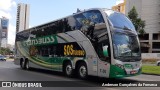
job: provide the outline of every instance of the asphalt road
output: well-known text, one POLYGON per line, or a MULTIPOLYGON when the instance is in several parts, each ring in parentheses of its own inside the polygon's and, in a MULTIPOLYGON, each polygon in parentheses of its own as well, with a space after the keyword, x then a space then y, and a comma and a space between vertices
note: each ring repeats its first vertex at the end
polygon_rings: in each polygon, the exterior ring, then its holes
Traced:
MULTIPOLYGON (((12 60, 7 60, 6 62, 4 61, 0 61, 0 81, 41 81, 39 82, 48 81, 57 81, 52 83, 56 84, 54 83, 62 84, 62 86, 58 87, 52 87, 34 88, 13 88, 5 87, 5 88, 0 87, 0 90, 37 90, 85 90, 83 89, 88 90, 129 90, 127 89, 133 90, 137 89, 142 90, 160 90, 160 87, 101 87, 102 84, 108 82, 113 83, 113 82, 123 83, 127 82, 134 83, 143 83, 140 81, 154 81, 155 84, 157 80, 158 81, 160 82, 160 76, 148 75, 144 75, 144 74, 137 76, 133 77, 129 77, 121 79, 110 79, 94 77, 90 76, 87 80, 81 80, 76 77, 70 78, 67 77, 62 74, 63 73, 49 71, 45 70, 33 69, 29 71, 20 69, 19 66, 15 65, 14 64, 12 60), (61 87, 66 85, 70 83, 74 86, 80 86, 78 87, 61 87)), ((148 82, 151 83, 153 82, 148 82)))

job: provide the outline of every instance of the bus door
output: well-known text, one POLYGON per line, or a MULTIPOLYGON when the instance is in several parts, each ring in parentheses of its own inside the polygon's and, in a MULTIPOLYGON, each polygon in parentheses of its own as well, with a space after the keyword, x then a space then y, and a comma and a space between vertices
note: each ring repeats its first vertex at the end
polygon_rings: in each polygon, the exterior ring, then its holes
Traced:
POLYGON ((108 39, 106 39, 106 35, 103 36, 98 39, 97 48, 96 47, 97 50, 96 51, 98 55, 99 59, 98 60, 98 76, 103 77, 109 77, 110 65, 111 60, 110 55, 110 48, 108 39))

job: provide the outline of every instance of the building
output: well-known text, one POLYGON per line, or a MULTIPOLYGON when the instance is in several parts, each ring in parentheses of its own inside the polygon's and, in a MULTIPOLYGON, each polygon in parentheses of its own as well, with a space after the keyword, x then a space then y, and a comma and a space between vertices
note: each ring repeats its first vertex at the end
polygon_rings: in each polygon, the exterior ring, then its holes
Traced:
POLYGON ((118 11, 125 14, 126 4, 126 0, 124 0, 124 2, 119 4, 112 7, 112 10, 118 11))
POLYGON ((8 19, 4 17, 3 17, 1 18, 0 19, 0 47, 2 47, 6 48, 7 47, 8 33, 8 29, 9 19, 8 19))
POLYGON ((29 9, 30 6, 27 4, 19 3, 21 4, 18 4, 17 10, 17 14, 16 27, 16 32, 21 31, 25 29, 29 28, 29 13, 30 9, 29 11, 30 7, 29 9))
POLYGON ((147 53, 160 53, 160 0, 126 0, 126 7, 125 11, 126 15, 127 15, 129 11, 133 8, 134 5, 138 13, 138 16, 143 20, 145 20, 146 26, 145 25, 145 30, 146 34, 142 36, 138 37, 140 38, 141 45, 145 46, 143 47, 142 48, 142 52, 147 53))

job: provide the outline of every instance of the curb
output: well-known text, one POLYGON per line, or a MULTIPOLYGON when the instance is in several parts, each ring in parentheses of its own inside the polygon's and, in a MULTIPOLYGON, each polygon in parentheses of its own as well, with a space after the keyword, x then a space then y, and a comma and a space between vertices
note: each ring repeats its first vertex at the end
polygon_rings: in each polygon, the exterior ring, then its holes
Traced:
POLYGON ((160 74, 153 74, 145 73, 141 73, 147 75, 151 75, 160 76, 160 74))

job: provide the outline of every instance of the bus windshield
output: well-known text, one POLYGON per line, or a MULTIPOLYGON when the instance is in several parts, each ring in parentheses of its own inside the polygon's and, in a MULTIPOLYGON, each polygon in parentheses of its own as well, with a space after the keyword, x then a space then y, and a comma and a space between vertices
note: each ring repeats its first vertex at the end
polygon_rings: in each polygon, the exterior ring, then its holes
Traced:
POLYGON ((127 29, 135 31, 135 28, 131 21, 127 18, 124 14, 110 10, 106 10, 108 11, 105 11, 108 17, 108 18, 111 22, 114 28, 127 29))
POLYGON ((140 57, 141 53, 140 55, 140 51, 138 39, 136 35, 130 35, 119 33, 113 33, 112 37, 113 37, 114 54, 115 59, 124 60, 128 59, 127 58, 131 59, 132 58, 133 60, 134 56, 136 59, 136 57, 140 57))

